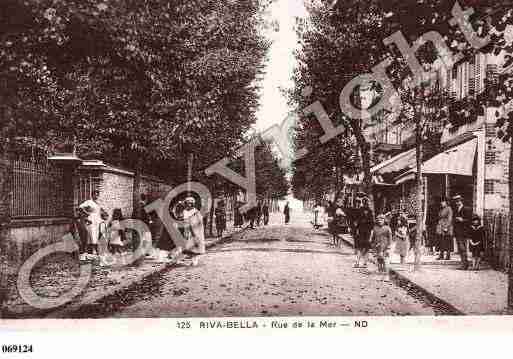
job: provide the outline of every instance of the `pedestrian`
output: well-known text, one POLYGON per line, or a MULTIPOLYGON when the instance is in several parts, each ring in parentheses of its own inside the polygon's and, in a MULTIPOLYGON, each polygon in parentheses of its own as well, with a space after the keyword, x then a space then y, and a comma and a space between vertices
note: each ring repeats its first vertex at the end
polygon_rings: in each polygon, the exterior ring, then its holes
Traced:
POLYGON ((288 201, 287 201, 283 211, 284 215, 285 223, 287 226, 290 222, 290 213, 291 211, 290 206, 288 201))
POLYGON ((243 224, 243 219, 242 215, 240 211, 241 203, 242 202, 238 201, 235 203, 234 212, 234 227, 239 228, 241 228, 243 224))
POLYGON ((251 229, 255 229, 254 225, 255 225, 256 218, 257 214, 257 208, 258 207, 254 206, 246 212, 246 219, 249 223, 248 228, 251 229))
POLYGON ((188 242, 191 241, 194 243, 192 248, 183 251, 183 253, 192 256, 192 264, 197 266, 198 262, 197 256, 207 253, 206 252, 204 233, 204 226, 203 217, 199 209, 195 208, 196 202, 193 197, 187 197, 185 200, 185 207, 183 212, 183 216, 185 224, 184 233, 185 231, 185 237, 188 242))
POLYGON ((400 264, 404 264, 407 255, 409 251, 408 222, 406 216, 399 216, 397 222, 396 229, 394 233, 395 245, 395 253, 400 256, 400 264))
POLYGON ((76 217, 74 221, 74 232, 76 233, 79 240, 79 260, 83 261, 88 259, 88 247, 90 242, 89 235, 88 227, 89 223, 88 217, 89 215, 84 209, 79 207, 76 212, 77 213, 76 217))
POLYGON ((92 194, 90 199, 85 201, 79 206, 82 212, 85 217, 85 222, 88 234, 88 243, 87 254, 84 259, 97 259, 99 254, 98 249, 98 242, 100 238, 100 225, 103 221, 102 217, 101 219, 102 210, 101 206, 97 202, 99 195, 99 190, 94 190, 92 194))
POLYGON ((265 226, 267 226, 269 223, 269 205, 267 201, 265 201, 262 207, 263 221, 265 226))
POLYGON ((379 272, 385 275, 384 280, 389 281, 390 280, 388 263, 389 259, 389 252, 390 246, 392 242, 392 232, 389 226, 385 222, 385 215, 381 214, 376 217, 376 224, 373 228, 370 236, 371 238, 371 245, 375 252, 378 271, 379 272))
POLYGON ((347 234, 348 223, 347 216, 343 208, 343 199, 339 198, 336 205, 333 220, 333 245, 340 248, 341 242, 341 235, 347 234))
POLYGON ((124 243, 123 244, 124 233, 121 227, 121 221, 123 220, 122 211, 120 208, 116 208, 113 212, 112 217, 107 227, 107 231, 108 245, 109 251, 114 255, 118 255, 118 256, 122 255, 124 243))
POLYGON ((222 199, 221 201, 219 201, 217 206, 215 210, 216 229, 218 237, 222 238, 223 233, 226 229, 226 212, 225 203, 222 199))
POLYGON ((453 238, 454 234, 453 227, 453 213, 452 209, 448 204, 446 198, 441 198, 440 203, 440 209, 438 215, 438 221, 436 227, 437 245, 439 252, 438 260, 450 260, 453 249, 453 238))
POLYGON ((478 215, 474 214, 472 218, 472 224, 469 230, 468 236, 470 240, 469 244, 470 250, 472 254, 472 270, 479 271, 480 267, 481 260, 484 254, 485 231, 483 226, 482 226, 480 217, 478 215))
POLYGON ((320 228, 323 226, 322 222, 322 218, 324 214, 324 208, 322 207, 320 202, 317 202, 317 203, 313 210, 313 214, 314 216, 312 224, 313 224, 314 229, 318 230, 320 228))
POLYGON ((363 205, 358 210, 356 222, 357 234, 355 240, 355 247, 357 255, 356 262, 354 266, 356 268, 360 268, 360 262, 363 261, 363 268, 367 268, 367 264, 368 252, 371 247, 370 236, 371 238, 371 232, 374 225, 374 217, 372 211, 370 207, 368 198, 363 198, 363 205))
POLYGON ((259 227, 262 219, 262 205, 261 201, 258 201, 257 206, 255 210, 255 217, 257 227, 259 227))
POLYGON ((461 264, 460 270, 467 270, 469 266, 467 255, 467 239, 469 228, 471 223, 472 215, 472 210, 469 208, 464 206, 463 201, 463 197, 460 195, 456 195, 453 199, 455 203, 455 207, 453 223, 454 236, 456 237, 456 241, 458 246, 458 250, 461 260, 461 264))
MULTIPOLYGON (((176 247, 172 235, 164 223, 160 224, 160 235, 158 236, 158 240, 155 245, 155 249, 156 247, 154 258, 160 261, 165 262, 169 259, 174 259, 172 252, 176 247)), ((185 208, 183 201, 179 201, 173 206, 167 208, 170 216, 176 221, 172 224, 175 229, 185 238, 185 230, 183 224, 183 212, 185 208)))

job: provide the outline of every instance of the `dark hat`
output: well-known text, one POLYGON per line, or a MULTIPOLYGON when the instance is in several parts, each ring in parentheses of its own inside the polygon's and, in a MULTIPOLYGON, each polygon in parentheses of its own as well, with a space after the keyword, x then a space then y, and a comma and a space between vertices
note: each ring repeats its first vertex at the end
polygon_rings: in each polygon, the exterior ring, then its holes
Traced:
POLYGON ((460 195, 456 195, 452 198, 455 202, 457 200, 461 200, 464 198, 460 195))
POLYGON ((472 217, 472 221, 477 220, 479 220, 480 222, 481 219, 479 215, 475 214, 473 214, 472 217))

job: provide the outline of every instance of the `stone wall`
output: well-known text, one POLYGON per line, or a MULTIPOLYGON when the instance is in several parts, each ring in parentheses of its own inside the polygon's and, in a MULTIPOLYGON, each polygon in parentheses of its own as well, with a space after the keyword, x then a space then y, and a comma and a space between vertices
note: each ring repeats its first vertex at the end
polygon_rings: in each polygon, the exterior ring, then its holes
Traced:
MULTIPOLYGON (((111 214, 115 208, 121 208, 124 216, 129 218, 132 214, 132 201, 134 176, 132 172, 107 166, 84 168, 77 172, 65 171, 63 182, 69 193, 69 200, 64 204, 69 210, 69 218, 36 218, 28 220, 15 219, 11 220, 9 216, 12 192, 11 185, 11 166, 9 161, 0 159, 0 255, 3 262, 6 258, 13 265, 20 264, 42 247, 61 241, 64 235, 70 231, 72 209, 79 204, 73 202, 78 200, 78 194, 80 178, 89 178, 94 184, 86 187, 81 197, 90 198, 90 191, 97 187, 100 191, 99 204, 111 214)), ((143 177, 141 184, 141 193, 163 195, 172 188, 155 177, 143 177)))
POLYGON ((100 185, 100 194, 98 202, 111 216, 114 208, 121 208, 124 217, 128 217, 131 216, 133 208, 132 204, 133 182, 133 176, 119 173, 104 172, 102 178, 102 182, 100 185))

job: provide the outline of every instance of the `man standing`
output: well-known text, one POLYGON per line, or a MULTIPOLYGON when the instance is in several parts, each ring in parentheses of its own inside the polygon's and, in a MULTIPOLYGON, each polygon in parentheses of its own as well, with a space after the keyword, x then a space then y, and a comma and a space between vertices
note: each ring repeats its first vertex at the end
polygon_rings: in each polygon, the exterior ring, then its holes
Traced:
POLYGON ((469 208, 464 206, 462 195, 458 195, 453 198, 455 204, 454 219, 453 229, 462 263, 461 270, 467 270, 469 266, 467 255, 467 240, 468 230, 471 222, 472 216, 472 210, 469 208))

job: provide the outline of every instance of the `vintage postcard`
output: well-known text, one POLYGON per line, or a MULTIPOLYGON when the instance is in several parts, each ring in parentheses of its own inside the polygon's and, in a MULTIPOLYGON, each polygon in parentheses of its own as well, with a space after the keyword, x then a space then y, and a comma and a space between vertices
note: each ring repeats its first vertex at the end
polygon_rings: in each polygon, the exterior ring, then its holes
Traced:
MULTIPOLYGON (((379 324, 389 328, 415 327, 414 322, 441 329, 440 320, 473 320, 508 332, 513 301, 512 178, 513 92, 513 1, 505 0, 1 0, 0 9, 0 330, 35 327, 61 331, 68 326, 90 328, 92 322, 129 327, 140 320, 162 319, 176 334, 191 331, 206 334, 228 330, 257 333, 283 331, 359 333, 379 324)), ((34 344, 0 338, 1 354, 34 353, 34 344)))

